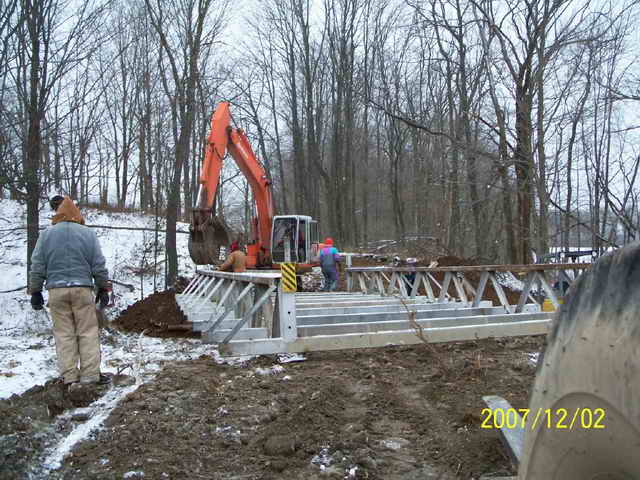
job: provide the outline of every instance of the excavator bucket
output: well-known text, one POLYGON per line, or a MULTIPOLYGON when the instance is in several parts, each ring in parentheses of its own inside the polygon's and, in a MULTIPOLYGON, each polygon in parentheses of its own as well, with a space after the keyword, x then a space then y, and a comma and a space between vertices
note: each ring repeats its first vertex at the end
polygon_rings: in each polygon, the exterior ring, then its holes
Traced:
POLYGON ((220 246, 229 246, 231 235, 230 229, 223 220, 217 217, 213 216, 200 215, 199 209, 194 209, 194 220, 190 226, 190 232, 188 246, 190 255, 194 263, 198 265, 206 265, 219 263, 220 257, 220 246))

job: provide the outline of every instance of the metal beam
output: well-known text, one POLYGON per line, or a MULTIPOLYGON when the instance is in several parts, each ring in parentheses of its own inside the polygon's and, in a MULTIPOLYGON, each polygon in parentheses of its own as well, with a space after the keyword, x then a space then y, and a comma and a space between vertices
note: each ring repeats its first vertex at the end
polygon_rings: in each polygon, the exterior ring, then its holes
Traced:
POLYGON ((351 267, 349 272, 411 272, 415 271, 428 272, 479 272, 486 271, 509 272, 522 272, 535 271, 558 270, 572 270, 576 269, 581 270, 591 267, 592 263, 582 263, 578 264, 568 263, 561 264, 540 264, 518 265, 492 265, 470 266, 427 267, 351 267))
POLYGON ((196 273, 182 293, 184 295, 188 294, 193 288, 198 281, 199 277, 199 276, 196 271, 196 273))
MULTIPOLYGON (((352 333, 383 332, 407 330, 414 328, 409 319, 390 321, 345 323, 302 326, 298 327, 299 337, 308 337, 322 335, 340 335, 352 333)), ((426 319, 419 319, 415 322, 425 329, 434 328, 500 323, 530 321, 535 320, 551 320, 550 315, 546 312, 529 313, 494 315, 479 315, 464 317, 450 317, 426 319)))
MULTIPOLYGON (((350 307, 365 306, 369 305, 373 306, 396 305, 401 305, 401 302, 397 298, 391 297, 385 297, 385 300, 375 300, 377 299, 359 301, 355 300, 327 302, 303 303, 296 302, 297 308, 302 309, 315 308, 350 307)), ((404 303, 411 304, 422 304, 420 303, 428 304, 423 301, 424 297, 420 297, 417 299, 406 299, 404 303)))
MULTIPOLYGON (((271 339, 248 341, 232 341, 219 351, 224 355, 255 355, 279 353, 301 353, 311 351, 323 351, 360 348, 373 348, 394 345, 407 345, 424 343, 414 330, 374 333, 318 336, 314 337, 303 337, 291 342, 286 342, 281 339, 271 339)), ((484 338, 547 334, 552 325, 550 320, 537 320, 526 322, 516 322, 481 325, 424 329, 423 332, 428 343, 441 343, 446 342, 476 340, 484 338)))
POLYGON ((270 285, 277 283, 281 277, 281 273, 278 271, 269 271, 265 272, 255 271, 248 271, 240 273, 219 271, 215 270, 209 271, 204 270, 199 273, 210 277, 223 278, 231 280, 261 284, 270 285))
POLYGON ((200 310, 206 307, 210 303, 211 299, 219 289, 221 287, 225 280, 223 279, 219 279, 217 283, 214 286, 208 293, 200 303, 196 309, 196 311, 200 310))
POLYGON ((501 303, 507 312, 512 313, 515 311, 515 308, 511 306, 501 285, 495 277, 495 272, 489 272, 489 277, 501 303))
MULTIPOLYGON (((237 333, 253 316, 258 310, 268 299, 271 293, 277 288, 275 285, 271 285, 253 305, 250 310, 246 313, 240 321, 236 324, 222 341, 221 343, 228 343, 237 333)), ((255 287, 255 284, 249 284, 245 290, 255 287)), ((238 298, 238 302, 239 301, 245 292, 238 298)))
POLYGON ((486 271, 481 273, 479 282, 473 302, 474 307, 478 305, 481 301, 483 296, 490 273, 486 271))
MULTIPOLYGON (((235 334, 234 338, 238 340, 251 340, 268 338, 268 332, 266 328, 242 328, 235 334)), ((202 337, 203 343, 221 343, 227 335, 231 332, 231 328, 227 328, 225 329, 219 329, 214 331, 208 332, 202 337)))
POLYGON ((442 286, 441 285, 438 301, 443 303, 448 296, 448 290, 453 274, 451 271, 446 271, 445 274, 442 286))
POLYGON ((527 299, 530 295, 530 292, 534 283, 537 274, 534 270, 533 272, 528 272, 526 277, 521 295, 520 295, 518 303, 516 307, 516 313, 521 312, 524 305, 527 299))
POLYGON ((395 302, 386 304, 377 304, 362 306, 329 306, 322 308, 309 308, 297 306, 297 313, 298 317, 302 316, 323 315, 340 315, 361 313, 365 314, 370 313, 383 313, 406 312, 407 306, 411 311, 420 311, 454 309, 460 308, 460 305, 452 302, 444 303, 408 303, 406 308, 401 302, 395 302))
MULTIPOLYGON (((299 326, 311 325, 330 324, 362 322, 364 323, 368 322, 402 320, 407 318, 407 310, 387 313, 377 313, 363 314, 359 313, 340 315, 313 315, 305 316, 300 314, 297 318, 297 322, 299 326)), ((503 307, 490 307, 488 308, 467 308, 438 310, 416 311, 415 313, 416 319, 438 318, 458 316, 489 315, 495 315, 504 313, 503 307)))
MULTIPOLYGON (((225 307, 224 312, 216 318, 212 325, 207 332, 212 332, 216 330, 231 311, 234 311, 237 304, 255 287, 255 283, 248 283, 244 289, 231 305, 225 307)), ((227 295, 235 282, 231 282, 230 288, 225 293, 227 295)))
POLYGON ((388 297, 390 296, 374 294, 366 295, 361 294, 339 295, 335 295, 334 292, 328 292, 321 295, 313 296, 301 296, 297 292, 295 295, 296 300, 298 303, 305 302, 323 302, 338 301, 355 300, 378 299, 382 300, 390 298, 388 297))
POLYGON ((206 299, 206 295, 204 295, 215 281, 215 278, 211 278, 205 282, 203 288, 192 298, 184 305, 187 310, 199 303, 204 303, 199 301, 203 299, 203 295, 206 299))
POLYGON ((189 296, 187 300, 184 305, 187 310, 200 296, 209 286, 215 279, 213 278, 204 277, 204 281, 200 282, 200 283, 193 291, 189 296))
POLYGON ((525 430, 520 416, 517 410, 512 407, 510 403, 501 397, 492 395, 488 396, 482 396, 483 400, 496 418, 496 422, 491 421, 491 425, 504 425, 504 427, 499 429, 504 443, 506 444, 509 455, 515 465, 519 465, 524 449, 525 430))

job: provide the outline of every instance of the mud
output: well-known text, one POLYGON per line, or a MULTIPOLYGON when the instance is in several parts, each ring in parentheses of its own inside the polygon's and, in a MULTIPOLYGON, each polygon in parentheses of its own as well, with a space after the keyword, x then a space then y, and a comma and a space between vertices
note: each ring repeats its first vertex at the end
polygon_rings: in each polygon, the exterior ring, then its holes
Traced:
POLYGON ((173 290, 153 294, 123 310, 113 324, 115 328, 127 333, 138 333, 145 332, 146 336, 159 337, 198 338, 200 333, 182 329, 181 327, 188 327, 189 325, 186 317, 178 307, 173 290))
MULTIPOLYGON (((61 422, 59 416, 70 410, 88 406, 105 393, 109 386, 86 385, 79 388, 68 389, 59 378, 34 387, 20 395, 14 395, 7 399, 0 400, 0 478, 5 479, 25 479, 27 473, 37 469, 37 462, 43 451, 60 435, 71 428, 74 422, 82 419, 75 417, 61 422)), ((116 377, 116 383, 121 380, 116 377)))
POLYGON ((259 357, 241 367, 217 364, 207 357, 169 365, 152 381, 131 394, 112 412, 102 431, 80 444, 51 478, 80 479, 121 479, 128 473, 130 478, 143 478, 272 479, 462 479, 479 478, 480 474, 508 475, 514 472, 496 431, 480 428, 483 394, 503 395, 515 408, 525 407, 535 368, 528 363, 526 353, 540 351, 543 341, 541 337, 525 337, 503 341, 498 340, 353 351, 311 353, 304 362, 276 365, 275 357, 259 357))
MULTIPOLYGON (((477 479, 483 474, 510 475, 515 473, 496 431, 481 428, 484 394, 502 395, 516 408, 526 407, 535 372, 526 355, 544 349, 544 337, 524 337, 511 339, 334 352, 309 353, 305 362, 278 364, 275 356, 260 357, 240 366, 218 365, 209 357, 166 365, 155 379, 128 396, 106 419, 104 428, 77 446, 58 471, 47 474, 48 478, 80 479, 163 478, 252 479, 477 479)), ((72 395, 54 380, 0 402, 0 479, 38 478, 38 462, 55 441, 72 430, 74 423, 85 421, 81 414, 69 415, 70 409, 88 405, 105 392, 85 389, 72 395)), ((121 330, 163 337, 187 335, 168 328, 187 322, 177 306, 173 292, 157 293, 123 311, 115 326, 121 330)))

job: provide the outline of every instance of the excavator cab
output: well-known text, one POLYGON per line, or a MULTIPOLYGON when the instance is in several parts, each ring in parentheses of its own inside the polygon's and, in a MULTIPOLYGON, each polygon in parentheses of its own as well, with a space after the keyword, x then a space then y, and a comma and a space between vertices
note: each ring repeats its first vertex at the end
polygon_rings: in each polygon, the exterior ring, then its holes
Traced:
POLYGON ((318 233, 317 222, 308 216, 298 215, 288 215, 284 216, 275 216, 273 220, 272 237, 271 241, 272 249, 272 263, 293 262, 300 264, 311 264, 317 256, 319 242, 318 233))

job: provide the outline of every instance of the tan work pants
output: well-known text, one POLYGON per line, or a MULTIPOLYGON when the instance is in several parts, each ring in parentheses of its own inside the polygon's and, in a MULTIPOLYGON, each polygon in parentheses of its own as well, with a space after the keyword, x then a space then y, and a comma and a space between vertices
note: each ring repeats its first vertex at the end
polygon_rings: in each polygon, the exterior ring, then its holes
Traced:
POLYGON ((49 305, 53 322, 53 332, 55 340, 58 366, 60 374, 63 378, 65 383, 71 383, 79 380, 84 383, 99 381, 101 359, 99 337, 99 331, 93 292, 90 287, 70 287, 49 289, 49 305))

